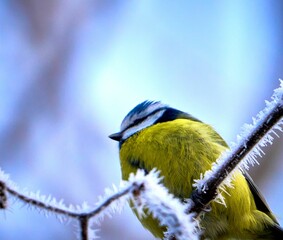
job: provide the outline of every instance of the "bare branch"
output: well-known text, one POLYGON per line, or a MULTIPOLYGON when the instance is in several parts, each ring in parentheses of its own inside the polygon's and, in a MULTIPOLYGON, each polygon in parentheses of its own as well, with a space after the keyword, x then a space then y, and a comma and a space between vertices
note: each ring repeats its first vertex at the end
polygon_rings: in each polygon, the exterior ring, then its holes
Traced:
POLYGON ((4 182, 2 181, 0 181, 0 209, 5 209, 7 206, 7 201, 6 190, 6 186, 4 182))
POLYGON ((254 121, 253 125, 248 125, 248 129, 246 129, 238 144, 232 150, 227 152, 213 165, 212 170, 207 171, 203 179, 197 180, 196 188, 191 195, 191 199, 193 203, 187 210, 187 212, 193 212, 200 214, 205 209, 211 201, 217 197, 219 187, 227 178, 237 168, 248 167, 248 164, 253 164, 257 156, 260 156, 261 151, 260 147, 265 146, 267 143, 272 144, 272 139, 269 134, 272 132, 276 134, 275 130, 282 130, 281 126, 283 122, 279 120, 283 117, 283 81, 281 81, 281 87, 275 90, 272 98, 272 102, 266 102, 267 105, 265 109, 258 114, 254 121))
POLYGON ((79 217, 80 228, 80 232, 81 240, 88 240, 88 227, 89 217, 87 215, 79 217))
POLYGON ((267 107, 257 115, 252 125, 248 125, 237 144, 232 150, 227 152, 212 165, 212 170, 207 171, 202 179, 196 181, 195 188, 191 196, 190 206, 182 204, 180 200, 171 195, 166 188, 160 185, 161 179, 158 172, 154 169, 146 175, 143 171, 138 171, 135 175, 131 174, 129 180, 118 191, 116 189, 94 208, 90 209, 88 206, 77 209, 71 206, 67 207, 62 202, 58 202, 50 197, 46 199, 44 196, 20 193, 15 185, 9 180, 9 176, 0 169, 0 209, 7 209, 7 196, 11 195, 27 204, 54 214, 59 217, 65 217, 75 219, 79 222, 80 240, 88 240, 90 237, 89 227, 91 218, 97 218, 104 215, 111 206, 118 205, 118 201, 131 199, 138 213, 141 214, 146 207, 151 214, 159 220, 161 225, 166 226, 168 230, 166 234, 168 239, 199 239, 199 234, 198 223, 195 217, 206 208, 211 201, 217 197, 219 188, 225 182, 229 180, 232 173, 238 168, 247 168, 248 164, 253 164, 257 156, 261 156, 261 150, 260 148, 272 143, 271 133, 277 135, 275 131, 278 130, 282 131, 283 103, 283 82, 281 82, 281 88, 277 89, 272 97, 272 102, 267 102, 267 107))

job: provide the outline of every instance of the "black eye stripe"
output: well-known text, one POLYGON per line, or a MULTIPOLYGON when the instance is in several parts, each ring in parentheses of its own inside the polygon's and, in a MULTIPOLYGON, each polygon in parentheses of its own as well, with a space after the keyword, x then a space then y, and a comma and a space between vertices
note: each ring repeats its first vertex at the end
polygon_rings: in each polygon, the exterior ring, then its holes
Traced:
POLYGON ((144 121, 146 119, 160 111, 165 110, 163 114, 154 122, 154 124, 159 123, 165 122, 172 121, 179 118, 182 119, 189 119, 195 121, 201 122, 201 121, 189 114, 173 108, 163 107, 164 108, 160 108, 152 112, 144 117, 136 119, 132 124, 128 125, 126 129, 123 130, 123 133, 124 132, 133 127, 144 121))
MULTIPOLYGON (((136 119, 135 120, 132 124, 128 125, 126 129, 123 130, 123 132, 127 131, 127 130, 136 125, 137 125, 142 122, 146 119, 158 112, 163 110, 167 108, 164 107, 162 108, 160 108, 152 112, 144 117, 136 119)), ((158 118, 157 122, 159 120, 158 118)))
MULTIPOLYGON (((122 135, 128 130, 133 127, 137 125, 145 120, 149 117, 157 113, 158 112, 163 110, 164 111, 162 115, 157 119, 155 121, 152 125, 159 123, 162 123, 172 121, 178 119, 187 119, 198 122, 202 122, 201 121, 189 114, 176 109, 165 106, 158 109, 157 109, 146 116, 135 120, 134 121, 133 123, 127 126, 127 128, 122 131, 122 135)), ((119 143, 120 150, 123 144, 127 139, 121 139, 119 143)), ((134 133, 137 134, 137 133, 138 132, 134 133)))

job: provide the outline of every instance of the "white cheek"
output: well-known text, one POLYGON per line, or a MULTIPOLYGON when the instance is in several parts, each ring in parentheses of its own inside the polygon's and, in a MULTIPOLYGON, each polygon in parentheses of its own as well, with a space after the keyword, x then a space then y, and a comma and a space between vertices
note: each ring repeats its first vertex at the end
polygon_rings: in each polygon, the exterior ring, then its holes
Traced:
POLYGON ((121 125, 120 131, 122 131, 128 127, 126 126, 128 126, 136 120, 136 119, 145 117, 149 115, 153 112, 159 109, 164 108, 168 105, 163 104, 159 102, 157 102, 149 106, 143 111, 139 113, 136 113, 132 116, 124 119, 121 125))
POLYGON ((128 138, 132 135, 154 124, 154 122, 162 116, 165 111, 166 110, 162 110, 160 111, 159 111, 153 115, 152 115, 147 118, 142 122, 137 125, 130 128, 126 130, 123 134, 122 140, 126 140, 128 138))

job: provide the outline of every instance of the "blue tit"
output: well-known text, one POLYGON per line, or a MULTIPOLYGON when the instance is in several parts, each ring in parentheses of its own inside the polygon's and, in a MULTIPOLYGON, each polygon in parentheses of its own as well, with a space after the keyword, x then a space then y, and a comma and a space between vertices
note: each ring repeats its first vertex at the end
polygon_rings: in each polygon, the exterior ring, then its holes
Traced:
MULTIPOLYGON (((121 171, 123 180, 127 180, 130 173, 134 173, 139 169, 143 169, 146 173, 157 167, 163 177, 163 183, 173 195, 182 200, 189 199, 193 189, 192 185, 195 179, 199 179, 200 174, 211 168, 212 163, 229 147, 223 139, 210 125, 206 124, 189 114, 155 101, 144 101, 131 110, 122 121, 120 132, 108 136, 112 139, 119 142, 121 171)), ((203 239, 283 239, 283 232, 263 197, 248 174, 237 171, 232 182, 234 187, 226 189, 222 194, 225 198, 226 206, 215 202, 211 202, 211 211, 207 212, 201 216, 200 223, 203 230, 203 239)), ((158 221, 148 214, 144 217, 137 216, 142 224, 157 238, 163 238, 166 227, 160 226, 158 221)))

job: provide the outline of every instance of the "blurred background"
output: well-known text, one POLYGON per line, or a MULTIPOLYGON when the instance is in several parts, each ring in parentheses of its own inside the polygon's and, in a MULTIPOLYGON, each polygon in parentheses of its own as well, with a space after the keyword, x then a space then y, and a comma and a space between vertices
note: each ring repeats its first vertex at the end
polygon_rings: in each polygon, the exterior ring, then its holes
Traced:
MULTIPOLYGON (((283 78, 283 1, 216 1, 204 3, 189 1, 60 0, 41 1, 33 0, 10 0, 0 2, 0 166, 19 187, 64 199, 66 204, 81 204, 84 200, 93 205, 106 188, 119 183, 121 178, 117 143, 109 139, 108 135, 117 131, 124 116, 137 104, 145 99, 158 100, 187 112, 210 124, 230 143, 234 141, 244 123, 251 123, 251 118, 265 106, 264 100, 270 99, 274 88, 279 86, 278 78, 283 78)), ((52 215, 48 218, 16 201, 10 200, 8 210, 0 212, 0 239, 11 240, 25 238, 29 239, 76 239, 74 224, 62 225, 52 215)), ((283 225, 282 185, 283 181, 283 163, 282 132, 279 138, 275 138, 274 144, 265 149, 265 158, 260 160, 261 164, 250 171, 279 220, 283 225)), ((121 215, 115 214, 112 219, 106 218, 100 226, 95 226, 101 239, 155 239, 143 229, 127 206, 121 215)))

